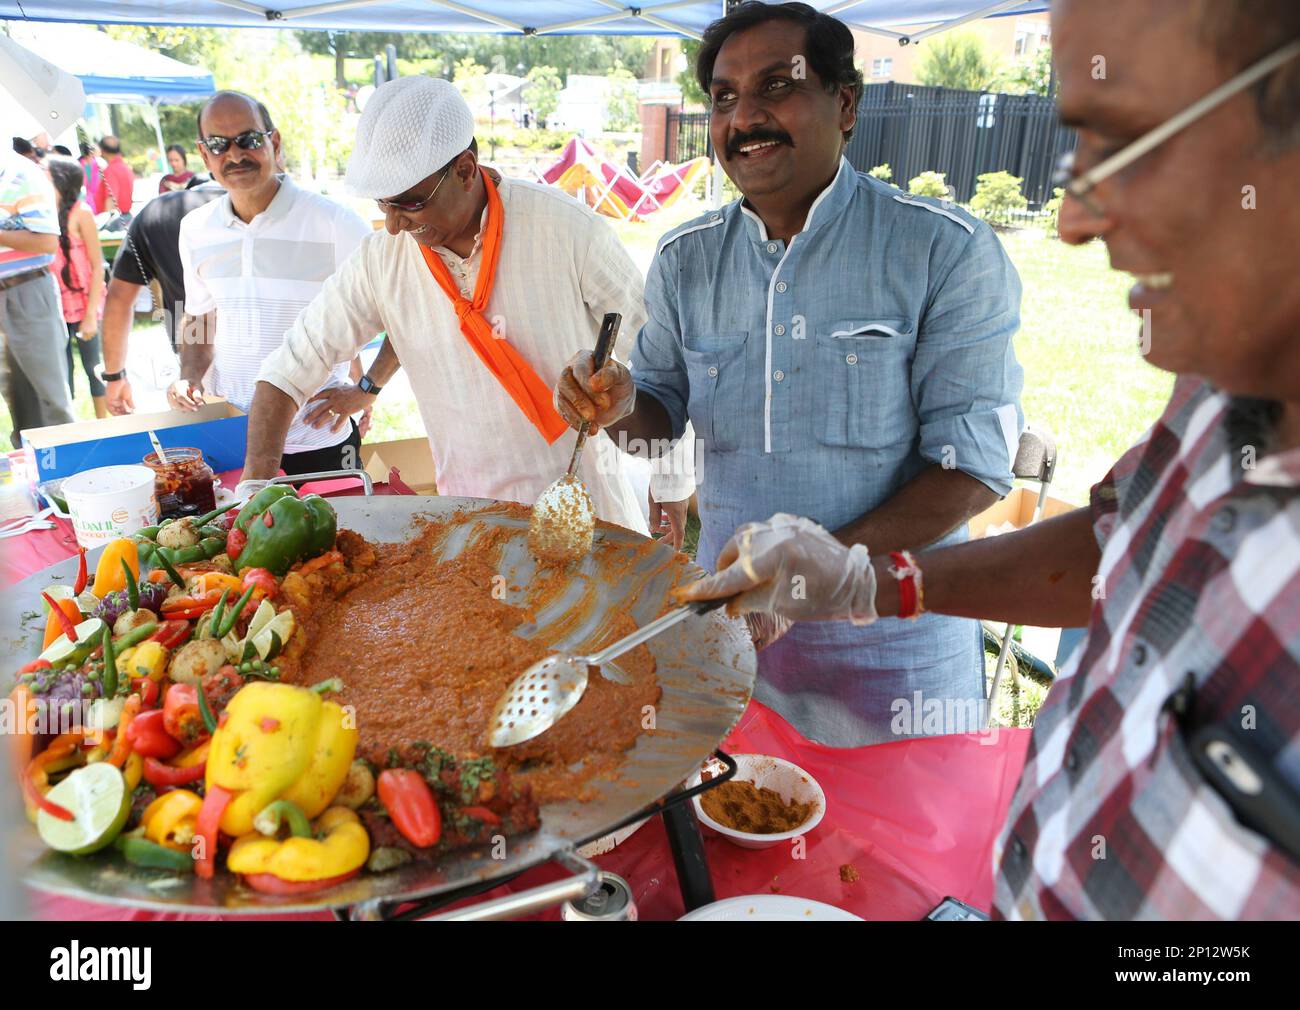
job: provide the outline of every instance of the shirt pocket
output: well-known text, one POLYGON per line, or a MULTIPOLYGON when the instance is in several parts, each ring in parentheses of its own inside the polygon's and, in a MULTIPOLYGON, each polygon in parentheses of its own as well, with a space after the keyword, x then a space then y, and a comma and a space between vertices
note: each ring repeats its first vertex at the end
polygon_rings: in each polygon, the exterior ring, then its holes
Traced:
POLYGON ((910 365, 913 337, 911 319, 886 318, 871 320, 842 320, 818 329, 816 353, 819 386, 824 392, 824 409, 820 423, 819 442, 836 447, 883 448, 914 438, 916 423, 910 388, 910 365))
POLYGON ((745 364, 744 353, 748 332, 734 332, 725 334, 715 334, 705 338, 688 338, 684 341, 683 354, 689 385, 688 412, 697 434, 707 448, 716 451, 734 451, 739 445, 742 419, 745 381, 745 364))

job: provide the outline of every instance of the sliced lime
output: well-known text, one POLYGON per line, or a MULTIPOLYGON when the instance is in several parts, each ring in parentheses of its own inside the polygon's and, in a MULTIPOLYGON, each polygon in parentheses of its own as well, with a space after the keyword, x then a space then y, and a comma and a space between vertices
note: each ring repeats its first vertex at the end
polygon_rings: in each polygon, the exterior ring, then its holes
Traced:
POLYGON ((38 811, 37 826, 42 839, 51 849, 75 855, 91 853, 107 845, 119 834, 126 822, 131 808, 131 793, 119 768, 105 762, 97 762, 74 771, 46 794, 49 800, 73 813, 73 820, 65 821, 43 810, 38 811))
POLYGON ((247 629, 246 637, 251 639, 275 618, 276 614, 274 606, 270 601, 263 599, 251 619, 247 629))
POLYGON ((276 616, 250 638, 259 656, 264 660, 270 660, 279 654, 283 646, 292 636, 296 627, 292 611, 286 610, 276 616))
POLYGON ((41 653, 40 658, 52 663, 57 663, 71 656, 78 646, 88 642, 102 633, 104 622, 98 618, 91 618, 76 625, 77 642, 73 642, 65 635, 61 635, 46 649, 41 653))

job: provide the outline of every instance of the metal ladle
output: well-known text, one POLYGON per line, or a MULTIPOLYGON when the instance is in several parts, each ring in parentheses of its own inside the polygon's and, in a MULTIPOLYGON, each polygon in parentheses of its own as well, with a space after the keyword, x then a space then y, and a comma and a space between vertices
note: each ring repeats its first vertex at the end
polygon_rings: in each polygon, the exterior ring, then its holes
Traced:
POLYGON ((531 665, 513 681, 497 704, 491 717, 489 743, 496 748, 512 746, 539 736, 575 707, 587 689, 590 668, 595 667, 608 679, 616 682, 620 679, 605 672, 604 665, 621 656, 682 621, 691 614, 704 614, 727 603, 732 596, 689 603, 674 609, 594 654, 577 656, 561 653, 549 656, 531 665))
MULTIPOLYGON (((571 563, 586 555, 592 547, 596 517, 590 495, 575 471, 587 439, 589 423, 584 421, 579 431, 567 473, 547 487, 535 501, 530 519, 528 542, 531 553, 541 561, 563 565, 571 563)), ((621 321, 620 313, 608 313, 604 316, 593 356, 593 374, 603 366, 615 341, 621 321)))

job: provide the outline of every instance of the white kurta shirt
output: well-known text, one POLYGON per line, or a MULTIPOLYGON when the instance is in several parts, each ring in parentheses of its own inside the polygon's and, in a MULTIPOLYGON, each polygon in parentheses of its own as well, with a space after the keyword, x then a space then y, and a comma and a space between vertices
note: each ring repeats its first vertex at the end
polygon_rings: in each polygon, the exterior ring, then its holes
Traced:
MULTIPOLYGON (((301 404, 320 386, 332 368, 351 359, 377 332, 386 331, 416 397, 435 461, 437 487, 442 494, 532 503, 541 491, 566 471, 576 435, 569 431, 549 446, 465 340, 451 301, 433 278, 414 238, 377 231, 368 236, 296 319, 279 349, 267 359, 259 375, 301 404)), ((552 388, 571 355, 594 347, 603 315, 614 310, 624 316, 615 352, 622 359, 645 318, 642 276, 606 222, 560 190, 503 177, 497 186, 505 216, 495 284, 483 315, 552 388)), ((589 442, 579 469, 599 517, 639 532, 647 532, 641 508, 622 469, 621 455, 603 432, 589 442)), ((482 253, 477 243, 468 260, 438 249, 464 295, 472 298, 482 253)))

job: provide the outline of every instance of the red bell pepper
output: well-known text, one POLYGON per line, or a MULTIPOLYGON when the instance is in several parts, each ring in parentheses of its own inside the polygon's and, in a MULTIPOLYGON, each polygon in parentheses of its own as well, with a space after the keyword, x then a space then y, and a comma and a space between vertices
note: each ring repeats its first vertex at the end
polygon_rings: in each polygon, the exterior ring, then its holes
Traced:
POLYGON ((202 807, 196 819, 195 836, 201 846, 199 856, 196 860, 195 871, 200 878, 211 879, 215 873, 220 820, 233 797, 231 792, 217 785, 208 785, 202 807))
POLYGON ((166 710, 155 709, 138 714, 132 721, 126 731, 133 751, 144 757, 168 759, 179 753, 182 748, 181 743, 167 732, 165 725, 166 710))
POLYGON ((247 543, 247 534, 236 526, 230 530, 227 540, 226 553, 233 563, 242 552, 247 543))
POLYGON ((206 769, 206 761, 187 767, 176 767, 165 764, 154 757, 145 757, 143 765, 143 776, 146 781, 157 788, 176 787, 199 781, 204 777, 206 769))
POLYGON ((243 580, 244 587, 254 586, 267 598, 274 598, 279 591, 279 586, 273 574, 266 569, 258 567, 246 570, 243 580))
POLYGON ((198 685, 177 683, 168 688, 164 701, 163 712, 163 727, 170 736, 186 746, 194 744, 209 735, 204 722, 198 700, 198 685))
POLYGON ((502 822, 501 817, 491 810, 484 806, 472 806, 461 808, 460 813, 465 816, 471 817, 478 820, 487 825, 493 827, 500 826, 502 822))
POLYGON ((244 882, 254 889, 263 893, 282 896, 300 896, 329 888, 355 877, 359 872, 359 868, 341 875, 312 881, 288 881, 269 873, 243 875, 244 882))
POLYGON ((422 776, 413 769, 385 769, 378 778, 377 789, 380 800, 390 816, 395 827, 411 843, 422 848, 435 845, 441 837, 441 818, 435 797, 422 776))
POLYGON ((183 619, 165 620, 150 640, 157 642, 170 650, 174 649, 182 643, 190 634, 190 625, 188 621, 183 619))
POLYGON ((155 708, 159 699, 160 691, 158 683, 147 677, 133 678, 131 682, 132 691, 140 696, 142 709, 148 709, 155 708))

